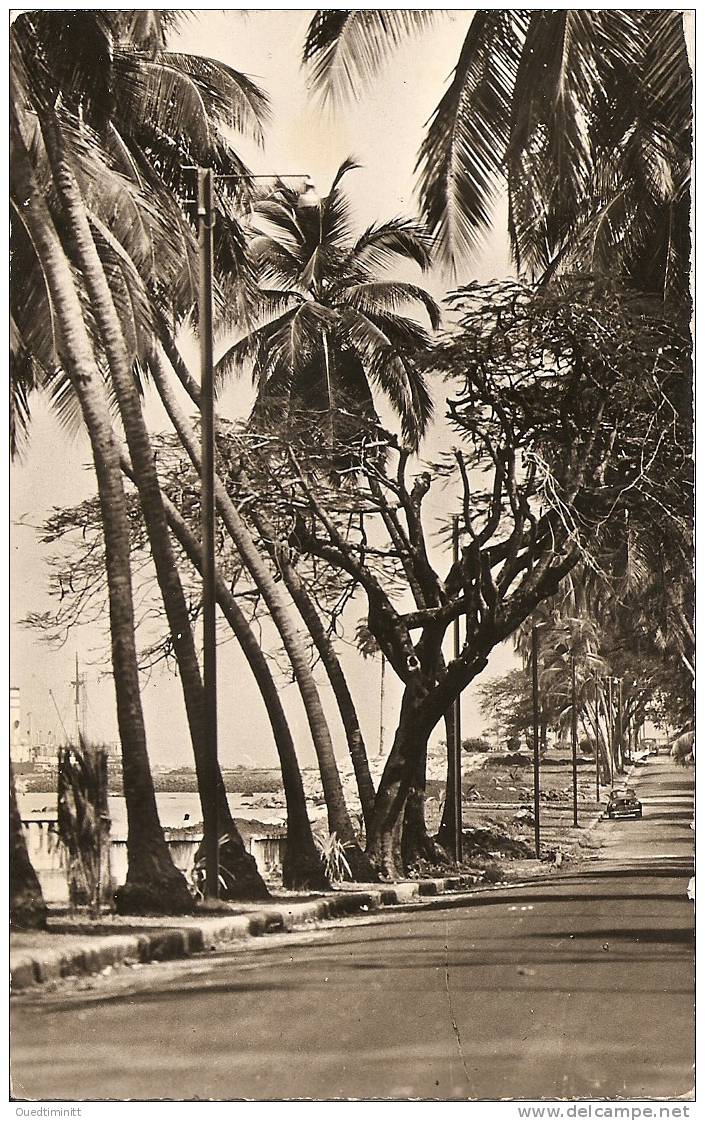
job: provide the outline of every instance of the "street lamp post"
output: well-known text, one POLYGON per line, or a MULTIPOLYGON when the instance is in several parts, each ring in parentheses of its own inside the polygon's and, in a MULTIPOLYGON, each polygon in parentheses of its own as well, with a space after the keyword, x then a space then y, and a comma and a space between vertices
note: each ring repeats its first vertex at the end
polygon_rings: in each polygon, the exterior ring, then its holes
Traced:
MULTIPOLYGON (((462 790, 461 767, 461 694, 459 693, 454 703, 453 713, 454 733, 454 791, 454 815, 454 852, 456 864, 462 862, 462 790)), ((459 560, 459 520, 457 514, 453 519, 453 565, 457 564, 459 560)), ((458 660, 460 656, 460 619, 456 616, 453 626, 453 637, 454 659, 458 660)))
MULTIPOLYGON (((204 839, 207 899, 217 900, 219 893, 219 863, 217 669, 215 603, 215 469, 213 315, 214 175, 212 169, 188 166, 184 170, 197 173, 197 208, 199 255, 199 332, 200 354, 201 476, 202 573, 204 723, 204 744, 206 759, 206 788, 204 792, 204 839)), ((271 175, 218 175, 219 179, 247 180, 278 177, 271 175)), ((297 173, 289 177, 306 179, 308 193, 315 191, 306 174, 297 173)))
POLYGON ((577 778, 577 705, 576 670, 576 663, 575 654, 571 652, 571 739, 572 761, 573 799, 573 821, 574 827, 578 827, 578 801, 577 778))
POLYGON ((607 711, 608 733, 608 752, 610 761, 611 781, 614 786, 615 753, 614 752, 614 725, 613 702, 613 679, 611 675, 607 675, 607 682, 608 687, 607 694, 607 711))
POLYGON ((539 794, 540 772, 539 731, 539 698, 538 659, 539 649, 538 626, 534 624, 531 629, 532 655, 532 683, 533 705, 533 768, 534 790, 534 826, 535 852, 536 858, 540 860, 540 815, 539 794))
POLYGON ((596 800, 599 804, 600 798, 600 780, 599 757, 599 740, 600 736, 599 721, 599 678, 596 674, 594 678, 595 688, 594 717, 594 723, 595 745, 594 747, 595 755, 596 800))
POLYGON ((620 676, 617 680, 618 689, 617 698, 617 737, 618 755, 620 762, 620 768, 623 772, 625 763, 624 750, 623 723, 623 680, 620 676))
POLYGON ((214 381, 213 346, 213 170, 198 168, 199 303, 199 329, 201 372, 200 397, 201 425, 201 514, 202 532, 204 735, 207 764, 207 786, 204 799, 204 824, 206 883, 206 897, 216 901, 219 894, 219 827, 217 798, 218 776, 217 713, 217 675, 215 605, 215 509, 214 486, 214 381))

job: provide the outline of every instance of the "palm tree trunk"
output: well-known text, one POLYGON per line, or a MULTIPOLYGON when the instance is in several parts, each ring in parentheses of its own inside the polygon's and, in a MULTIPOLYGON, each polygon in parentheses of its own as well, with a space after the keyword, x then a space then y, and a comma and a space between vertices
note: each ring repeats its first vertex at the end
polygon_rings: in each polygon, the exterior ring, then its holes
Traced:
MULTIPOLYGON (((311 831, 302 779, 293 741, 277 687, 256 636, 219 571, 216 571, 216 595, 219 606, 235 635, 256 681, 268 714, 280 763, 287 810, 287 848, 283 866, 284 887, 322 889, 329 887, 311 831)), ((195 568, 200 571, 202 560, 200 544, 175 506, 164 496, 164 507, 170 527, 195 568)))
MULTIPOLYGON (((609 720, 607 704, 604 695, 601 690, 599 707, 602 709, 606 731, 599 737, 601 757, 603 764, 604 778, 604 782, 611 784, 614 782, 614 763, 611 749, 609 729, 609 720)), ((598 709, 598 728, 599 726, 599 708, 598 709)))
MULTIPOLYGON (((106 355, 124 429, 159 586, 162 595, 182 685, 204 815, 203 792, 207 785, 207 761, 204 750, 203 713, 203 687, 186 603, 172 547, 152 450, 117 311, 93 237, 82 197, 66 154, 58 123, 45 122, 43 132, 55 184, 64 212, 72 254, 83 276, 106 355)), ((232 819, 222 779, 219 775, 219 812, 220 834, 229 838, 222 846, 220 859, 225 871, 226 894, 230 899, 268 899, 269 893, 252 857, 247 853, 232 819)))
POLYGON ((17 930, 40 929, 46 928, 47 910, 38 878, 29 858, 20 815, 18 807, 12 765, 10 761, 10 928, 17 930))
POLYGON ((44 199, 34 181, 30 160, 18 124, 12 116, 13 165, 24 222, 40 262, 54 315, 58 360, 66 370, 78 398, 91 444, 97 480, 105 546, 113 667, 118 723, 122 748, 124 789, 128 816, 128 878, 118 894, 118 907, 131 912, 186 913, 194 907, 184 877, 175 869, 160 826, 147 750, 138 677, 130 563, 130 531, 120 465, 104 386, 98 372, 74 278, 44 199))
MULTIPOLYGON (((249 531, 230 498, 221 480, 216 477, 215 492, 218 511, 245 565, 269 610, 292 666, 302 698, 317 756, 328 814, 329 829, 344 843, 350 845, 347 856, 355 875, 369 876, 370 870, 357 845, 355 834, 345 801, 329 729, 316 684, 308 662, 306 645, 294 621, 281 589, 261 556, 249 531)), ((163 402, 174 427, 195 469, 200 473, 200 456, 190 424, 177 402, 161 364, 157 360, 153 367, 153 376, 163 402)))
POLYGON ((366 750, 354 702, 334 647, 323 625, 315 605, 290 560, 287 546, 279 540, 272 524, 263 512, 252 505, 249 516, 282 576, 283 581, 309 632, 318 651, 330 682, 340 713, 354 770, 365 827, 369 825, 373 811, 375 792, 370 772, 366 750))

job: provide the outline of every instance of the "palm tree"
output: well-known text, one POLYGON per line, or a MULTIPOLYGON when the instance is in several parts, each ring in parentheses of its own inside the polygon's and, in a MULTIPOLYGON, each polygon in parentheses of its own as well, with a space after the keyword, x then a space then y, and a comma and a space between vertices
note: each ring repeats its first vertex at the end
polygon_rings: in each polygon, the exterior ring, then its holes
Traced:
MULTIPOLYGON (((289 725, 266 657, 254 632, 221 573, 216 571, 216 595, 218 604, 241 648, 256 681, 268 714, 280 763, 287 810, 287 843, 283 866, 283 882, 285 887, 323 889, 328 885, 314 840, 308 816, 303 782, 289 725)), ((164 495, 164 507, 170 526, 179 542, 196 569, 200 569, 203 558, 200 543, 182 515, 168 498, 164 495)))
MULTIPOLYGON (((151 445, 119 318, 105 272, 91 231, 87 212, 69 162, 63 150, 59 130, 52 131, 50 123, 44 131, 55 184, 64 209, 76 260, 84 279, 105 352, 129 450, 158 580, 164 603, 182 683, 201 796, 206 788, 207 761, 204 754, 203 689, 187 607, 172 547, 151 445)), ((234 825, 221 778, 219 786, 221 833, 229 838, 221 847, 220 861, 228 870, 229 894, 244 898, 267 898, 268 892, 252 858, 246 851, 234 825)))
MULTIPOLYGON (((155 142, 140 123, 147 108, 150 126, 162 145, 166 127, 177 135, 184 160, 191 149, 203 147, 198 112, 175 111, 173 91, 203 93, 197 102, 202 113, 209 105, 216 120, 224 115, 224 104, 239 86, 233 71, 222 75, 215 64, 160 52, 145 58, 133 49, 145 46, 141 39, 135 42, 136 26, 132 20, 126 33, 124 12, 101 27, 113 47, 108 93, 119 91, 120 114, 102 119, 103 109, 94 84, 85 86, 81 99, 73 86, 66 96, 61 89, 61 74, 46 38, 46 12, 18 27, 16 50, 24 58, 30 45, 37 47, 46 64, 42 83, 32 83, 33 105, 38 118, 52 179, 61 202, 67 252, 83 277, 119 406, 181 677, 201 789, 203 785, 203 691, 188 613, 174 557, 149 440, 131 364, 140 351, 139 329, 149 341, 151 287, 159 280, 162 301, 170 279, 164 256, 155 244, 146 277, 140 277, 137 265, 145 259, 144 245, 131 232, 136 210, 142 219, 138 226, 143 240, 156 241, 148 208, 123 185, 121 203, 132 203, 129 224, 100 213, 101 200, 81 152, 81 140, 95 158, 96 138, 85 134, 85 117, 100 126, 104 142, 120 140, 119 155, 134 152, 126 168, 143 188, 136 162, 144 159, 143 145, 151 146, 153 158, 147 165, 151 182, 164 195, 162 180, 174 174, 163 158, 154 159, 155 142), (122 312, 128 305, 131 333, 126 333, 122 312), (137 78, 143 113, 138 112, 134 87, 137 78), (75 168, 80 166, 87 186, 80 188, 75 168), (62 116, 52 108, 62 91, 62 116), (160 278, 152 275, 155 260, 160 260, 160 278), (128 352, 127 337, 133 340, 132 352, 128 352), (156 184, 153 166, 160 168, 156 184), (66 134, 74 141, 69 151, 66 134), (107 254, 112 285, 108 282, 107 254)), ((220 818, 229 839, 221 854, 241 897, 261 898, 269 894, 234 827, 221 779, 219 784, 220 818)), ((191 235, 174 203, 170 209, 188 256, 191 235)), ((216 139, 208 137, 211 158, 221 155, 216 139)), ((102 183, 111 176, 108 168, 100 167, 102 183)), ((31 90, 26 82, 19 96, 31 90)), ((57 28, 49 13, 49 25, 57 28)))
MULTIPOLYGON (((400 416, 404 440, 416 447, 431 417, 431 399, 415 360, 430 344, 429 336, 417 321, 399 313, 407 306, 427 316, 434 330, 440 323, 440 312, 430 295, 414 284, 387 279, 389 267, 412 261, 424 271, 431 263, 428 240, 414 223, 399 219, 372 226, 356 239, 352 234, 349 203, 341 187, 343 177, 358 165, 348 159, 341 166, 325 199, 311 198, 312 187, 302 197, 284 186, 257 205, 250 249, 261 283, 264 322, 228 349, 218 365, 221 378, 250 361, 258 390, 252 422, 281 425, 282 417, 313 416, 326 440, 345 444, 355 433, 359 422, 377 419, 371 386, 378 386, 400 416)), ((371 820, 374 792, 357 713, 334 647, 326 634, 316 608, 293 566, 286 562, 286 550, 270 523, 256 526, 269 551, 277 554, 277 567, 315 643, 331 683, 346 734, 366 823, 371 820)), ((263 524, 261 507, 250 516, 263 524)))
POLYGON ((11 126, 14 208, 41 267, 47 301, 51 309, 57 363, 66 371, 81 408, 91 444, 102 514, 108 584, 113 666, 119 730, 123 753, 123 774, 128 817, 128 879, 118 902, 124 909, 179 913, 193 908, 185 881, 172 863, 159 822, 147 751, 137 668, 129 548, 129 526, 118 453, 104 384, 98 368, 74 276, 41 190, 37 186, 30 157, 17 115, 11 114, 11 126))
POLYGON ((354 770, 363 817, 366 827, 371 821, 375 794, 364 741, 355 705, 333 643, 324 626, 314 602, 291 560, 288 542, 281 539, 274 526, 262 508, 253 503, 250 508, 250 518, 283 579, 284 583, 308 630, 328 676, 340 714, 354 770))
POLYGON ((12 929, 40 929, 45 927, 47 912, 38 878, 29 858, 17 802, 13 771, 10 763, 10 924, 12 929))
MULTIPOLYGON (((227 491, 221 479, 216 474, 215 483, 216 507, 245 567, 268 609, 281 638, 300 691, 318 761, 327 809, 329 829, 348 847, 348 858, 356 878, 366 879, 375 878, 371 867, 359 848, 344 796, 330 732, 314 677, 309 664, 306 644, 278 582, 260 553, 245 521, 227 491)), ((164 356, 157 355, 152 366, 153 377, 172 424, 193 466, 200 475, 200 452, 192 427, 175 396, 164 356)))
POLYGON ((344 177, 358 165, 350 158, 340 166, 327 196, 319 200, 311 187, 301 196, 284 186, 256 205, 249 248, 262 290, 260 324, 225 351, 217 366, 221 379, 251 362, 257 393, 254 415, 260 419, 279 419, 301 409, 322 417, 322 430, 335 439, 355 431, 355 417, 375 418, 372 388, 379 390, 400 418, 404 440, 415 448, 431 419, 432 401, 416 360, 430 345, 429 335, 418 321, 401 312, 409 310, 428 318, 434 331, 440 325, 440 311, 432 298, 421 286, 387 277, 389 268, 413 262, 424 272, 431 264, 429 239, 415 222, 398 218, 371 226, 355 239, 351 229, 350 204, 341 186, 344 177))
MULTIPOLYGON (((649 10, 491 10, 474 11, 451 82, 432 117, 417 163, 421 210, 447 262, 456 268, 476 252, 483 233, 493 224, 497 196, 507 189, 510 241, 518 265, 538 277, 565 265, 621 273, 644 290, 668 295, 688 292, 692 82, 682 12, 649 10)), ((332 102, 359 93, 405 35, 425 30, 437 12, 318 10, 311 22, 303 51, 314 88, 332 102)))

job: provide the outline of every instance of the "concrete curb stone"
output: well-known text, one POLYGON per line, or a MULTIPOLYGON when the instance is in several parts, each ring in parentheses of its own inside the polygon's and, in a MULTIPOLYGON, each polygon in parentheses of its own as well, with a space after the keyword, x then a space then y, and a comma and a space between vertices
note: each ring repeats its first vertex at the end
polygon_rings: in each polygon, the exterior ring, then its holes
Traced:
POLYGON ((107 935, 101 938, 92 938, 76 950, 50 950, 18 956, 11 966, 11 989, 18 991, 64 977, 96 974, 119 963, 177 960, 229 943, 278 932, 291 932, 313 923, 345 915, 375 911, 381 908, 410 902, 414 899, 465 890, 476 885, 476 876, 459 876, 447 878, 404 882, 381 888, 363 887, 336 891, 326 897, 303 903, 278 904, 250 914, 204 918, 198 926, 159 928, 131 936, 107 935))

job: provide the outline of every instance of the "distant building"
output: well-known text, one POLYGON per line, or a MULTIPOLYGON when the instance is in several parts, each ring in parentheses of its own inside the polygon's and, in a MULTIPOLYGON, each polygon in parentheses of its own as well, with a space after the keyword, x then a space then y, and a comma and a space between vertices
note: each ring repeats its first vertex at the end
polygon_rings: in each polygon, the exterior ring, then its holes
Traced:
POLYGON ((33 763, 32 747, 28 736, 23 735, 22 722, 20 689, 16 686, 10 686, 10 754, 12 762, 16 764, 33 763))
POLYGON ((20 689, 16 686, 10 686, 10 743, 12 748, 19 743, 21 727, 20 689))

